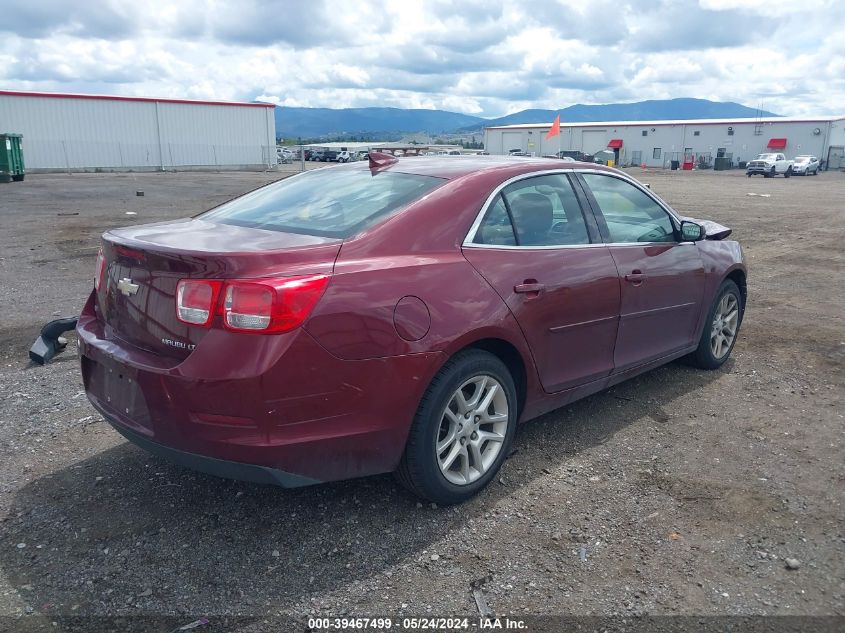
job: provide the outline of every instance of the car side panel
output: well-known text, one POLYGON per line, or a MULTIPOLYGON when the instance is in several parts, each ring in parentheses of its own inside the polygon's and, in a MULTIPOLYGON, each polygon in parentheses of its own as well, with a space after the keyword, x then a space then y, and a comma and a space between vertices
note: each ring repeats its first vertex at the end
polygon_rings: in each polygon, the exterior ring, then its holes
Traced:
POLYGON ((531 348, 541 381, 546 391, 558 391, 608 375, 613 369, 613 353, 620 311, 620 289, 616 267, 607 247, 599 244, 581 248, 529 249, 464 248, 464 255, 498 292, 516 317, 531 348), (543 290, 538 293, 517 293, 514 289, 516 285, 529 282, 543 284, 543 290))
POLYGON ((330 284, 305 326, 315 339, 329 351, 342 359, 353 360, 444 350, 453 347, 452 342, 468 333, 491 327, 499 328, 522 337, 502 299, 464 258, 457 252, 437 255, 374 258, 364 261, 345 261, 341 252, 330 284), (418 316, 413 324, 417 339, 402 330, 402 312, 396 308, 405 297, 414 299, 416 305, 424 305, 428 315, 428 328, 422 327, 418 316))
POLYGON ((622 301, 619 329, 614 356, 615 368, 617 372, 669 354, 690 345, 694 338, 699 316, 702 311, 705 277, 703 266, 696 243, 639 244, 613 245, 610 249, 617 264, 622 285, 622 301), (631 273, 642 273, 645 281, 632 282, 631 273))
POLYGON ((747 275, 747 269, 744 263, 740 244, 732 240, 704 240, 697 243, 705 272, 705 284, 703 301, 695 336, 696 342, 700 337, 704 326, 704 322, 720 285, 727 276, 736 270, 741 271, 743 275, 747 275))

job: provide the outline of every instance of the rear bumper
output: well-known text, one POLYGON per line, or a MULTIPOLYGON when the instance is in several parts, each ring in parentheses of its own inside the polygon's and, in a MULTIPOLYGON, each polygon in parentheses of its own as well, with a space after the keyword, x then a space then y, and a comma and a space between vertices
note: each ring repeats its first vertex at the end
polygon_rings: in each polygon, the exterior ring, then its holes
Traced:
POLYGON ((151 441, 143 436, 132 431, 117 421, 107 412, 97 407, 109 423, 129 441, 152 454, 189 469, 220 477, 264 484, 270 484, 288 488, 302 487, 319 483, 319 481, 277 469, 258 465, 229 461, 183 451, 151 441))
POLYGON ((97 317, 93 300, 88 300, 77 325, 83 382, 89 399, 111 424, 134 443, 191 468, 240 479, 258 480, 288 486, 352 478, 393 471, 399 462, 417 405, 428 382, 442 361, 440 352, 351 361, 339 359, 321 346, 303 329, 277 336, 210 331, 183 362, 171 361, 118 340, 97 317))

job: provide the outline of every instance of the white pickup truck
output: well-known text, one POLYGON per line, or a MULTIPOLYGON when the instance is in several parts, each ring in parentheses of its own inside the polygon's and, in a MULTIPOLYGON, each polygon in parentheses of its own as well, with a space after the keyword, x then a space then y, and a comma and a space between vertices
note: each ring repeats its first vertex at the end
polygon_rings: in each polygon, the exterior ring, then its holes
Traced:
POLYGON ((781 153, 763 153, 756 156, 758 157, 747 164, 747 176, 750 177, 755 174, 760 174, 767 178, 773 177, 780 174, 787 178, 792 175, 794 161, 786 159, 785 155, 781 153))

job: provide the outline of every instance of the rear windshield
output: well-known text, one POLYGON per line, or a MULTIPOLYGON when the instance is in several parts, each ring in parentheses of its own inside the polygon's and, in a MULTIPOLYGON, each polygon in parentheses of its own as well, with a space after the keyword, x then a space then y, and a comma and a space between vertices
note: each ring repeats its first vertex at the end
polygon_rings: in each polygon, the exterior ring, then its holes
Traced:
POLYGON ((203 220, 253 228, 329 237, 346 238, 375 223, 424 195, 446 181, 440 178, 392 172, 381 172, 374 174, 368 170, 352 170, 318 169, 266 186, 222 205, 200 216, 203 220))

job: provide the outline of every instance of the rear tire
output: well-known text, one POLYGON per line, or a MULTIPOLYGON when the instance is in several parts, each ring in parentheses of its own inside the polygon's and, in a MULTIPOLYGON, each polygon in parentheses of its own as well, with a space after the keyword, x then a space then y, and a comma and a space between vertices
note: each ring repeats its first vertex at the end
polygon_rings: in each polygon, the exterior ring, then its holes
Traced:
POLYGON ((419 497, 444 505, 460 503, 474 496, 493 479, 510 451, 518 417, 518 403, 515 385, 509 370, 499 358, 485 351, 471 349, 458 354, 446 362, 434 378, 423 396, 413 422, 402 459, 394 475, 401 485, 419 497))
POLYGON ((714 370, 722 366, 728 360, 736 341, 743 316, 744 308, 740 291, 736 283, 729 279, 724 281, 717 292, 706 319, 697 350, 686 358, 692 365, 702 369, 714 370))
POLYGON ((788 168, 784 174, 784 177, 787 178, 791 177, 792 173, 792 169, 793 168, 789 167, 788 168))

